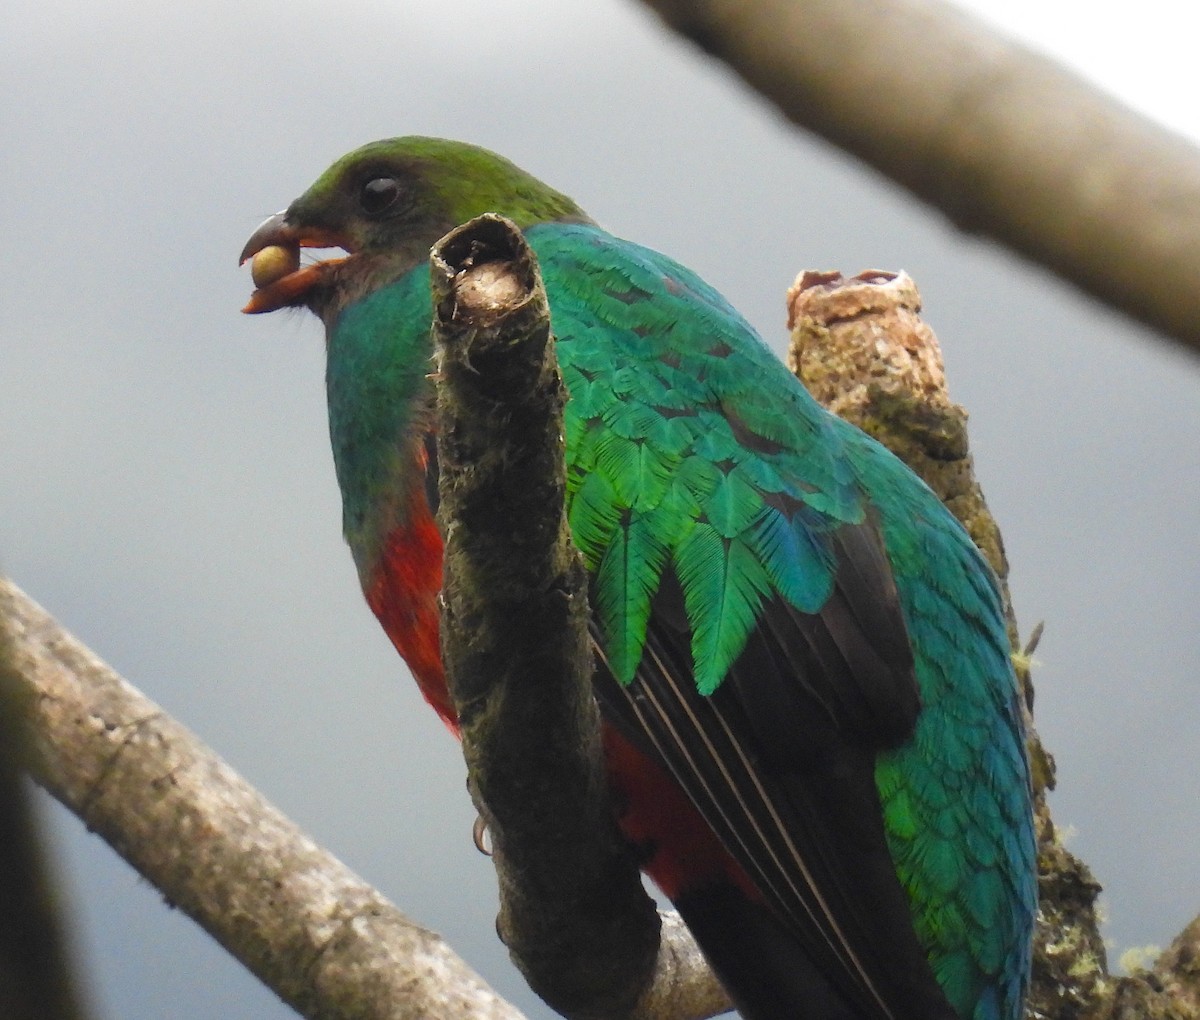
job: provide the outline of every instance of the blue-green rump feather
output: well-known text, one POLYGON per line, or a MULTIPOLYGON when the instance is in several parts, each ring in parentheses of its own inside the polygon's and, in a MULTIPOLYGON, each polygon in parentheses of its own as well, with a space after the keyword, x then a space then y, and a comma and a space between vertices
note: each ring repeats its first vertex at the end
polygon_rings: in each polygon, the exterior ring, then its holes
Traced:
POLYGON ((901 879, 913 902, 917 934, 930 949, 935 973, 960 1014, 980 1020, 1017 1015, 1028 974, 1028 949, 1036 897, 1034 850, 1023 729, 1002 614, 992 574, 967 536, 932 493, 910 473, 899 471, 892 455, 848 425, 844 430, 848 453, 872 501, 880 508, 883 534, 910 636, 923 706, 911 744, 880 756, 876 769, 890 847, 901 879))

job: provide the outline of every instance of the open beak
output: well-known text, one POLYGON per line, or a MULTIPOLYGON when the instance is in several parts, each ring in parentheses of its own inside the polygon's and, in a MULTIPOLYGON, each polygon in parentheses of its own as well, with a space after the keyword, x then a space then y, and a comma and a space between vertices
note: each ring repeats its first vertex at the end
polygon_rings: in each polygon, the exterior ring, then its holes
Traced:
POLYGON ((297 227, 289 222, 285 211, 269 217, 251 235, 239 257, 239 266, 269 248, 280 248, 280 268, 261 280, 258 264, 254 265, 257 288, 242 311, 251 314, 274 311, 279 308, 302 304, 308 291, 326 276, 333 267, 343 262, 346 258, 332 258, 305 265, 299 265, 299 249, 304 248, 322 248, 341 247, 350 251, 345 239, 333 232, 311 227, 297 227))

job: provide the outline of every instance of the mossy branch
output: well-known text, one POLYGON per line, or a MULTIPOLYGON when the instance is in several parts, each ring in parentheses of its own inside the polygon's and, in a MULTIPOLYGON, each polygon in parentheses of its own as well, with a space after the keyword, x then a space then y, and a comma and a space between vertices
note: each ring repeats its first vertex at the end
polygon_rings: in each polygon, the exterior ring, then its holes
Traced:
POLYGON ((1200 917, 1180 936, 1152 970, 1120 979, 1110 977, 1095 904, 1101 888, 1085 864, 1064 848, 1045 798, 1054 785, 1054 763, 1032 727, 1033 692, 1029 657, 1040 633, 1040 623, 1027 645, 1020 642, 1007 581, 1008 567, 1000 532, 977 482, 968 443, 965 410, 950 399, 936 335, 920 317, 921 303, 916 284, 906 275, 870 270, 846 281, 838 272, 801 273, 788 295, 789 327, 792 333, 788 364, 821 403, 879 440, 918 473, 958 518, 989 561, 1000 582, 1017 672, 1024 690, 1035 799, 1040 899, 1028 1017, 1058 1020, 1126 1018, 1200 1018, 1200 917))
POLYGON ((642 888, 639 870, 615 823, 604 778, 598 709, 590 686, 594 666, 588 627, 587 576, 571 540, 564 509, 566 483, 562 409, 566 397, 550 333, 548 305, 535 258, 515 224, 488 214, 454 230, 435 246, 431 259, 438 388, 439 519, 445 538, 441 652, 459 718, 471 794, 491 836, 500 890, 499 932, 532 988, 557 1010, 569 1017, 704 1017, 728 1007, 682 926, 672 923, 660 943, 660 917, 642 888))

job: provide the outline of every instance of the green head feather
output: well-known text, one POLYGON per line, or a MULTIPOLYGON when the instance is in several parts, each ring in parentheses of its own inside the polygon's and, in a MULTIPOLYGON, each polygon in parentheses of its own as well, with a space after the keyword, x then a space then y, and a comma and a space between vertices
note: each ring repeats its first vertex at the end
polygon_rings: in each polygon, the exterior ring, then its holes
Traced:
POLYGON ((338 231, 353 251, 368 254, 412 250, 415 244, 426 252, 433 242, 455 226, 485 212, 499 213, 513 220, 523 229, 537 223, 558 220, 587 222, 587 217, 576 203, 502 157, 486 149, 456 141, 416 136, 373 141, 337 160, 288 210, 289 222, 338 231))

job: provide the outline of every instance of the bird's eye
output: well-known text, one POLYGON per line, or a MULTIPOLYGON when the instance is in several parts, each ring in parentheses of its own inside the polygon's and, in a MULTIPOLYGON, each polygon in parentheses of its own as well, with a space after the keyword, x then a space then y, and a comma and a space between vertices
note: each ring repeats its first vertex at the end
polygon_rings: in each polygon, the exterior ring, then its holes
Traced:
POLYGON ((381 213, 393 205, 398 199, 401 193, 400 183, 393 177, 377 177, 368 181, 363 185, 359 200, 362 208, 368 215, 375 215, 381 213))

